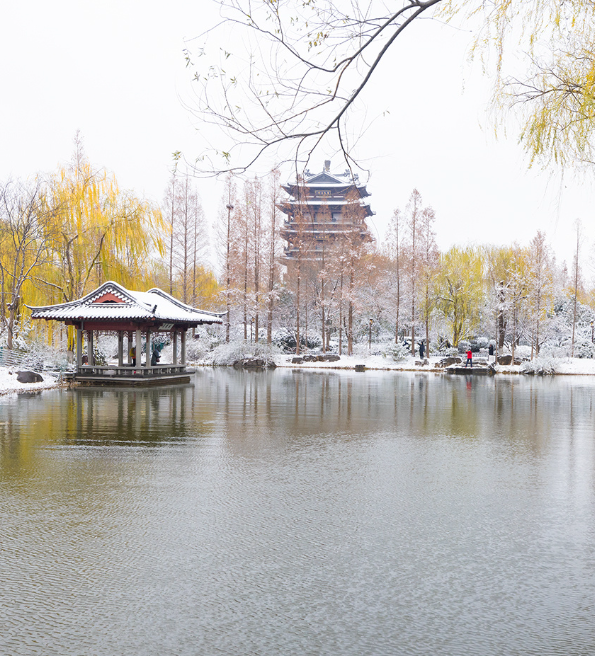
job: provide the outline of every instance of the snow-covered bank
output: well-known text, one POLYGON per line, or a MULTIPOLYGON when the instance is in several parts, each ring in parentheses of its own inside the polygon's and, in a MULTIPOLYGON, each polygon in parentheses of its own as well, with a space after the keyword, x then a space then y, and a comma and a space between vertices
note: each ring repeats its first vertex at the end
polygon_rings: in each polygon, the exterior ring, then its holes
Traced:
POLYGON ((436 372, 441 370, 435 369, 435 364, 442 358, 438 357, 433 357, 429 359, 429 365, 421 366, 416 366, 415 362, 420 360, 415 358, 411 357, 399 362, 394 361, 381 355, 371 355, 362 357, 361 355, 341 355, 340 360, 332 362, 304 362, 300 364, 295 364, 291 361, 297 356, 293 355, 284 355, 275 357, 275 362, 278 367, 285 367, 305 369, 311 368, 322 369, 354 369, 356 365, 364 365, 367 369, 374 370, 409 371, 423 371, 436 372))
POLYGON ((0 395, 15 393, 35 391, 59 387, 58 379, 46 372, 42 372, 43 382, 35 383, 20 383, 17 379, 17 373, 16 369, 4 367, 0 367, 0 395))
MULTIPOLYGON (((365 357, 358 355, 348 356, 343 354, 338 361, 330 362, 305 362, 298 364, 292 362, 296 355, 277 355, 274 359, 277 367, 307 369, 354 369, 356 365, 363 365, 370 370, 405 371, 440 373, 445 369, 436 367, 437 363, 444 358, 436 356, 430 357, 427 365, 415 365, 420 359, 411 357, 399 362, 395 362, 388 358, 380 355, 372 355, 365 357)), ((595 359, 565 358, 548 358, 547 363, 553 370, 553 375, 595 375, 595 359)), ((496 365, 496 373, 505 374, 521 374, 526 373, 524 364, 519 365, 496 365)))

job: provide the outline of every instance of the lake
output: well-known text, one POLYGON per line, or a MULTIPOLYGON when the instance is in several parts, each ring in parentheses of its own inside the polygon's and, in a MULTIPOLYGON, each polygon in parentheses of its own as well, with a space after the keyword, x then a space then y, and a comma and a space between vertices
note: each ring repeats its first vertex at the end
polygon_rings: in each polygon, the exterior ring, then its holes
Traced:
POLYGON ((201 368, 190 385, 158 389, 128 390, 82 388, 0 398, 0 655, 320 655, 595 655, 595 380, 589 377, 472 377, 384 372, 275 371, 256 373, 201 368))

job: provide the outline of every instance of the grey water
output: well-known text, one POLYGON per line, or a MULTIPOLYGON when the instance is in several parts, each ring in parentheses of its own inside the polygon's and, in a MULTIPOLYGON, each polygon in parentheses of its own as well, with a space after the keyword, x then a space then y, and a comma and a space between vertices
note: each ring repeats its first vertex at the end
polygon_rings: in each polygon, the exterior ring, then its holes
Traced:
POLYGON ((452 377, 386 372, 303 372, 287 370, 259 373, 201 369, 190 385, 156 389, 79 389, 0 397, 0 655, 367 655, 594 655, 595 646, 595 383, 590 377, 452 377))

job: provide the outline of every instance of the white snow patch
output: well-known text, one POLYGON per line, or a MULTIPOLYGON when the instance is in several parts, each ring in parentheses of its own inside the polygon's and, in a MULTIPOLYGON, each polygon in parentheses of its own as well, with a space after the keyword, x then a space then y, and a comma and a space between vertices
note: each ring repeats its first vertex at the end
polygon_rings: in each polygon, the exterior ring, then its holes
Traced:
POLYGON ((563 358, 556 360, 554 367, 555 367, 555 373, 562 374, 595 375, 595 359, 563 358))
POLYGON ((385 357, 381 355, 371 355, 367 356, 355 355, 350 356, 346 355, 341 355, 340 360, 333 362, 305 362, 302 364, 292 364, 292 359, 296 357, 303 357, 294 355, 275 357, 276 364, 281 367, 320 368, 338 369, 339 368, 353 369, 357 365, 365 365, 367 369, 405 371, 417 370, 422 371, 442 371, 442 369, 435 369, 434 365, 443 357, 429 357, 429 365, 421 366, 416 366, 415 363, 419 358, 409 357, 404 360, 399 362, 395 362, 390 358, 385 357))

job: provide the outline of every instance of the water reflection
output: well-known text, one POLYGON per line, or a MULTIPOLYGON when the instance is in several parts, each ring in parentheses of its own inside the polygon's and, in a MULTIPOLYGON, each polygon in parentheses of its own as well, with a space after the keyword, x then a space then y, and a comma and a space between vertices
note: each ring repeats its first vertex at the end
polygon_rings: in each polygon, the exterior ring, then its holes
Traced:
POLYGON ((589 378, 449 377, 416 374, 280 371, 260 373, 201 369, 193 385, 147 390, 80 389, 0 398, 0 605, 2 609, 0 653, 13 654, 395 654, 593 654, 595 642, 591 606, 595 591, 595 431, 592 382, 589 378))

